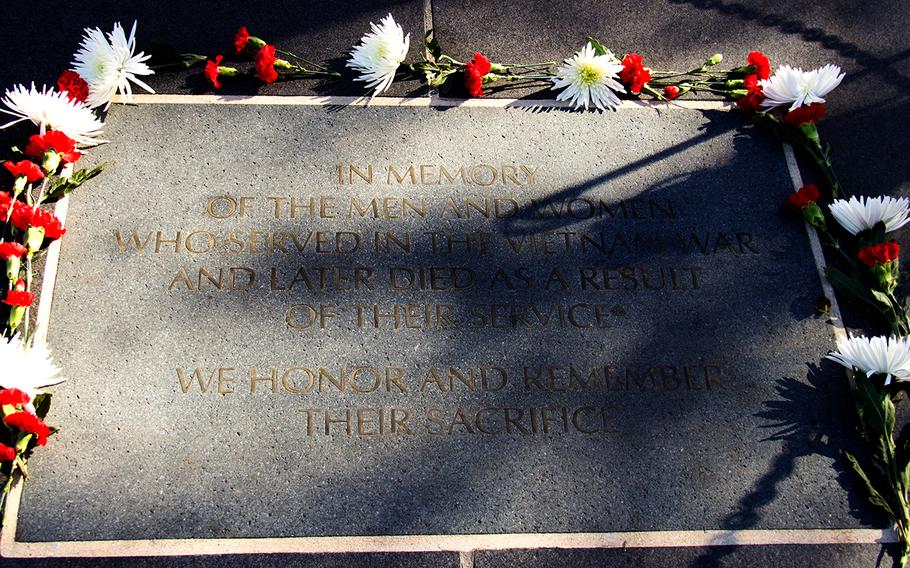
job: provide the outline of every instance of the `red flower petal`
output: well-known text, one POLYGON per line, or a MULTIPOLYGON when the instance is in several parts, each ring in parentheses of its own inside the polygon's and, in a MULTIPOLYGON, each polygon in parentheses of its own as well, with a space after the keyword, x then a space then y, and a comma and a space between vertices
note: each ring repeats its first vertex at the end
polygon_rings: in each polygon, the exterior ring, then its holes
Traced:
POLYGON ((89 94, 89 85, 76 71, 65 71, 59 77, 57 83, 60 91, 66 93, 70 101, 85 102, 89 94))
POLYGON ((24 411, 20 411, 6 416, 3 420, 8 425, 19 428, 21 430, 34 434, 37 438, 37 444, 45 447, 47 438, 50 434, 50 429, 43 421, 33 414, 24 411))
POLYGON ((764 80, 770 78, 770 63, 768 58, 761 51, 753 51, 748 54, 747 61, 754 68, 758 78, 764 80))
POLYGON ((820 103, 811 103, 813 104, 801 106, 787 113, 784 118, 785 122, 793 126, 799 126, 806 123, 817 124, 819 120, 825 116, 826 112, 824 104, 820 103))
POLYGON ((489 60, 479 52, 475 52, 472 60, 465 65, 464 73, 465 86, 468 92, 471 97, 481 97, 483 94, 483 77, 491 71, 491 64, 489 60))
POLYGON ((885 264, 899 258, 900 247, 898 243, 892 240, 885 243, 867 246, 860 250, 857 256, 858 259, 872 269, 879 264, 885 264))
POLYGON ((274 67, 276 59, 275 54, 275 47, 270 45, 265 45, 256 53, 256 74, 259 79, 266 83, 272 83, 277 80, 278 74, 274 67))
POLYGON ((663 91, 664 95, 668 100, 673 100, 679 96, 679 91, 678 87, 671 85, 663 87, 663 91))
POLYGON ((223 58, 223 55, 217 55, 214 61, 208 60, 204 71, 205 77, 212 83, 215 89, 219 89, 223 86, 219 79, 219 65, 223 58))
POLYGON ((15 163, 8 161, 4 162, 3 165, 14 177, 23 176, 27 177, 28 183, 33 183, 44 178, 44 174, 39 166, 33 162, 28 160, 23 160, 15 163))
POLYGON ((24 202, 17 200, 12 205, 13 209, 10 221, 16 228, 24 231, 29 228, 31 219, 33 214, 33 209, 24 202))
POLYGON ((234 39, 234 46, 235 54, 239 54, 243 52, 247 45, 250 35, 247 30, 246 26, 242 26, 236 33, 234 39))
POLYGON ((27 251, 26 247, 17 242, 4 242, 0 244, 0 259, 5 260, 12 258, 21 258, 27 251))
POLYGON ((26 307, 31 305, 34 300, 34 294, 29 292, 21 291, 11 290, 7 292, 7 296, 3 301, 3 303, 11 306, 17 306, 26 307))
POLYGON ((61 155, 64 162, 70 163, 74 163, 81 157, 81 153, 76 150, 76 143, 62 132, 53 130, 49 130, 43 135, 36 134, 31 136, 28 144, 25 149, 25 154, 37 158, 43 158, 45 152, 52 150, 61 155))
POLYGON ((632 53, 625 56, 622 61, 623 69, 620 73, 620 81, 628 87, 631 93, 636 94, 640 92, 642 88, 651 78, 650 70, 643 66, 643 60, 641 55, 632 53))
POLYGON ((798 210, 801 210, 806 207, 812 202, 817 202, 820 197, 820 192, 815 184, 808 184, 789 196, 787 200, 788 205, 798 210))
POLYGON ((13 461, 16 457, 16 452, 15 448, 10 447, 0 443, 0 462, 8 462, 13 461))
POLYGON ((6 389, 0 390, 0 406, 7 405, 27 405, 30 399, 26 393, 18 389, 12 388, 10 389, 6 389))
POLYGON ((756 112, 760 107, 761 103, 764 99, 763 88, 760 84, 757 74, 753 73, 748 75, 744 78, 744 86, 749 92, 735 101, 742 111, 750 112, 756 112))
POLYGON ((33 211, 29 221, 29 226, 34 227, 42 227, 45 231, 45 238, 52 240, 58 239, 64 235, 65 231, 59 219, 50 213, 40 208, 33 211))

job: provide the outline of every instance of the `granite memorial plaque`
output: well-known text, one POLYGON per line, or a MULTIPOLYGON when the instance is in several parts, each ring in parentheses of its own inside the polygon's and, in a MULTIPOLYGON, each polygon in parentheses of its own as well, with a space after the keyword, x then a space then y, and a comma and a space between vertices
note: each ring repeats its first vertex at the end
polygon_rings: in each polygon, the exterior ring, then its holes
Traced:
POLYGON ((17 539, 26 542, 128 539, 585 532, 718 529, 843 528, 858 527, 831 456, 778 433, 825 417, 846 389, 842 375, 810 371, 834 342, 829 325, 813 310, 822 290, 803 223, 780 212, 792 186, 781 147, 730 112, 636 108, 601 114, 532 109, 155 104, 112 108, 106 127, 112 143, 90 151, 90 160, 116 164, 70 200, 49 327, 49 344, 70 381, 56 390, 52 422, 63 427, 51 445, 33 458, 34 475, 22 497, 17 539), (804 396, 787 398, 783 384, 804 396))

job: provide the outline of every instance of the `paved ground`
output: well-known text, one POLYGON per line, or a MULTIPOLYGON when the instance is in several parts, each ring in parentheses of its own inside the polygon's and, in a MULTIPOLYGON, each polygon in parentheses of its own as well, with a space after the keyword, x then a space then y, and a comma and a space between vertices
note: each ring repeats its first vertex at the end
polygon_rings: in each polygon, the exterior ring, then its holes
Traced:
MULTIPOLYGON (((910 195, 910 156, 907 149, 908 104, 910 97, 910 45, 906 39, 910 3, 900 0, 865 3, 803 0, 742 2, 707 0, 680 0, 649 2, 580 0, 566 2, 432 0, 431 20, 446 51, 463 58, 478 49, 498 60, 535 61, 569 56, 586 35, 596 35, 617 52, 639 51, 654 68, 686 68, 715 52, 723 52, 728 61, 737 61, 753 48, 765 51, 773 62, 809 67, 835 62, 848 73, 845 82, 829 97, 829 114, 821 128, 823 139, 832 144, 838 172, 848 193, 910 195)), ((7 12, 0 23, 5 49, 0 86, 21 82, 52 83, 70 59, 84 26, 108 28, 113 21, 139 20, 140 48, 149 49, 155 42, 205 54, 227 51, 234 31, 241 24, 280 46, 315 59, 339 60, 372 21, 391 11, 418 45, 426 20, 423 1, 302 2, 249 0, 232 6, 168 0, 130 4, 108 0, 89 0, 78 3, 29 2, 7 12)), ((873 566, 879 556, 879 546, 780 547, 647 550, 499 552, 479 553, 474 560, 477 567, 567 565, 666 566, 755 566, 795 564, 810 566, 873 566)), ((254 559, 258 565, 331 566, 457 566, 457 554, 429 555, 348 555, 303 557, 274 556, 254 559)), ((363 91, 347 77, 332 86, 301 80, 268 86, 240 85, 230 92, 252 94, 355 94, 363 91)), ((160 75, 151 82, 158 92, 195 93, 208 91, 198 72, 160 75)), ((194 559, 132 560, 136 566, 249 565, 255 561, 248 557, 194 559)), ((424 94, 417 82, 397 85, 390 95, 424 94)), ((3 566, 55 566, 60 561, 4 561, 3 566)), ((74 566, 111 566, 125 563, 121 559, 107 562, 73 561, 74 566)), ((504 92, 502 96, 545 96, 532 90, 504 92)))

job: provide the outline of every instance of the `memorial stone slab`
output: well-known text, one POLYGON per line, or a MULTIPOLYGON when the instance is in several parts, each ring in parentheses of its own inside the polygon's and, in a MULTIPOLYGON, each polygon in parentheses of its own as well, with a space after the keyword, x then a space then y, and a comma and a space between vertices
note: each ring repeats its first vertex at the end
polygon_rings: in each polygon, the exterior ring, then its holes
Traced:
POLYGON ((520 108, 428 108, 424 106, 214 105, 149 104, 111 109, 106 134, 116 142, 91 150, 90 159, 115 165, 70 199, 49 326, 49 343, 70 382, 56 389, 52 422, 63 427, 46 450, 36 454, 19 513, 17 540, 25 542, 157 539, 749 529, 852 528, 863 526, 841 480, 837 455, 811 433, 815 428, 846 437, 839 416, 849 415, 847 385, 838 370, 816 364, 833 343, 831 328, 813 309, 822 290, 803 223, 780 212, 792 184, 780 145, 751 131, 734 112, 645 107, 602 113, 520 108))

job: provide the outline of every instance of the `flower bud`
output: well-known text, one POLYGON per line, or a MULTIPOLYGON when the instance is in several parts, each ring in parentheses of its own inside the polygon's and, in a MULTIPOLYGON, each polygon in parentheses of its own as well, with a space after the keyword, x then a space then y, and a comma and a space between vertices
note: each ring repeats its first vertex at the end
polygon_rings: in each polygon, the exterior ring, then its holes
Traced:
POLYGON ((289 70, 293 67, 291 63, 286 60, 280 59, 275 59, 274 64, 275 69, 285 69, 289 70))
POLYGON ((264 46, 267 42, 255 36, 249 36, 247 40, 247 46, 257 50, 264 46))
POLYGON ((802 209, 803 216, 807 223, 819 229, 824 230, 826 229, 826 224, 823 212, 816 202, 812 201, 802 209))
POLYGON ((36 252, 40 249, 44 241, 45 235, 45 231, 44 227, 29 227, 25 237, 26 243, 25 243, 29 254, 36 252))
POLYGON ((744 85, 744 80, 740 79, 735 79, 733 80, 727 80, 725 83, 725 87, 729 89, 735 89, 744 85))
POLYGON ((705 66, 714 66, 722 62, 723 58, 722 54, 716 53, 709 58, 705 63, 705 66))
POLYGON ((730 96, 735 99, 737 99, 745 96, 749 94, 749 91, 746 89, 735 89, 730 91, 730 96))
POLYGON ((15 195, 19 195, 25 188, 28 181, 28 176, 16 176, 14 182, 13 189, 15 195))
POLYGON ((47 150, 44 154, 41 168, 49 175, 57 171, 61 161, 61 156, 54 150, 47 150))
POLYGON ((11 282, 15 282, 19 277, 21 266, 21 258, 17 256, 10 256, 6 261, 6 271, 7 279, 11 282))
POLYGON ((816 125, 812 123, 803 123, 799 127, 804 136, 815 145, 818 147, 821 147, 820 139, 816 125))
POLYGON ((870 270, 875 277, 882 290, 889 294, 893 293, 897 286, 899 272, 897 269, 898 261, 894 260, 883 264, 878 264, 872 268, 870 270))
POLYGON ((8 320, 8 325, 11 330, 14 330, 18 328, 22 322, 26 311, 26 307, 22 306, 11 306, 9 315, 8 320))
POLYGON ((503 74, 507 74, 507 68, 504 66, 500 64, 495 64, 491 63, 491 72, 503 74))

